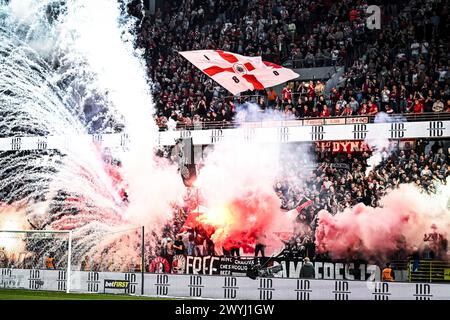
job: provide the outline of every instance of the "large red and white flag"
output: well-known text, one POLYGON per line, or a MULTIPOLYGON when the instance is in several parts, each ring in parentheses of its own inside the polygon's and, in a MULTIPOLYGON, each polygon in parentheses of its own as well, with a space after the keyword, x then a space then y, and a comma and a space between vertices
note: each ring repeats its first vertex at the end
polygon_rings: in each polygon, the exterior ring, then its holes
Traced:
POLYGON ((263 61, 261 57, 249 57, 219 50, 196 50, 190 51, 179 52, 181 55, 214 80, 229 91, 234 95, 249 90, 260 90, 280 84, 296 78, 300 75, 287 68, 269 62, 263 61))

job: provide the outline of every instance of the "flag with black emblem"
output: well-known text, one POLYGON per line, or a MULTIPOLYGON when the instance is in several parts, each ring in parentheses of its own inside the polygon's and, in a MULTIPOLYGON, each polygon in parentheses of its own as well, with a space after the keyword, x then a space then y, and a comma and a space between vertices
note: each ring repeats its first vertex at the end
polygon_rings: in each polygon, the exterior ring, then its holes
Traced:
POLYGON ((234 95, 249 90, 260 90, 278 85, 299 77, 299 75, 292 70, 270 62, 263 61, 261 57, 250 57, 219 50, 196 50, 192 51, 184 51, 179 53, 206 74, 234 95))

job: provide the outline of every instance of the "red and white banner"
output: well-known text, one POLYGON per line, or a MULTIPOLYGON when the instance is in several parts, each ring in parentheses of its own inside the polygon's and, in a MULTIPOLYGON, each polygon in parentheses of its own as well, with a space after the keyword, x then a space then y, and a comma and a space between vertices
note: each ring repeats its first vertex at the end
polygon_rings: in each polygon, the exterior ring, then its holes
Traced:
MULTIPOLYGON (((321 141, 315 142, 316 147, 316 151, 330 151, 334 153, 347 153, 371 151, 371 147, 361 140, 353 140, 355 141, 347 140, 342 141, 321 141)), ((412 150, 415 146, 415 139, 404 139, 399 141, 394 140, 390 141, 390 148, 392 149, 407 150, 412 150)))
POLYGON ((325 124, 330 125, 342 124, 346 124, 346 119, 344 118, 326 118, 325 120, 325 124))
POLYGON ((370 147, 363 141, 357 141, 324 141, 316 142, 316 151, 331 151, 334 153, 345 153, 343 152, 349 153, 358 152, 371 151, 370 147))
POLYGON ((219 50, 196 50, 194 51, 184 51, 179 53, 198 68, 229 91, 234 95, 249 90, 259 90, 278 85, 298 77, 299 75, 291 70, 269 62, 263 61, 261 57, 249 57, 219 50))
POLYGON ((305 126, 309 126, 322 125, 325 123, 325 119, 306 119, 302 121, 305 126))
POLYGON ((398 142, 399 150, 411 150, 415 148, 416 140, 414 139, 409 139, 405 140, 402 140, 398 142))
POLYGON ((365 124, 369 122, 368 119, 368 117, 356 117, 352 118, 346 118, 346 123, 349 124, 365 124))
POLYGON ((282 126, 282 122, 280 121, 264 121, 261 123, 261 127, 265 128, 280 127, 282 126))

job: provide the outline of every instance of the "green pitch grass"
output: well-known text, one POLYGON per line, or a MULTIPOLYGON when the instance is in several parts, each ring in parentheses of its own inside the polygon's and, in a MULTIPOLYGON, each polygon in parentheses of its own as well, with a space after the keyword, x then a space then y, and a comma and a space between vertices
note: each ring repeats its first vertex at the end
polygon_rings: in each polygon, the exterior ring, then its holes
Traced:
POLYGON ((125 295, 115 294, 89 294, 71 293, 44 291, 18 290, 20 289, 0 289, 0 300, 173 300, 173 298, 159 298, 145 297, 125 295))

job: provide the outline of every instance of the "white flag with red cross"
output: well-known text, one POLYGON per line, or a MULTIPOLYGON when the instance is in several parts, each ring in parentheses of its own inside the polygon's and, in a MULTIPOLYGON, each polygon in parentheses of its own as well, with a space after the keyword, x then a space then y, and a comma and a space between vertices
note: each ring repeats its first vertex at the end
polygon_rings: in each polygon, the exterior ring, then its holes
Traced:
POLYGON ((275 86, 293 79, 297 78, 299 75, 293 71, 273 63, 263 61, 261 57, 249 57, 219 50, 196 50, 194 51, 184 51, 179 53, 198 68, 229 91, 234 95, 249 90, 262 90, 269 87, 275 86))

